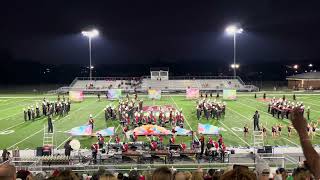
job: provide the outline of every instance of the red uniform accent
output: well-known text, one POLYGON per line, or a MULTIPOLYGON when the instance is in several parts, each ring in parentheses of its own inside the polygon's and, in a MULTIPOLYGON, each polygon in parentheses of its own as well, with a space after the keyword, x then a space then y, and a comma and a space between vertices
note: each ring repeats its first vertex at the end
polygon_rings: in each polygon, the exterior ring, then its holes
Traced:
POLYGON ((115 140, 116 143, 120 143, 120 138, 118 137, 116 137, 115 140))
POLYGON ((155 141, 154 140, 151 144, 151 148, 154 150, 158 149, 157 148, 157 142, 155 141))
POLYGON ((137 125, 139 121, 139 116, 135 116, 135 121, 137 125))
POLYGON ((128 144, 124 144, 123 146, 122 144, 122 151, 124 152, 128 151, 129 147, 128 144))
POLYGON ((102 136, 100 136, 98 140, 100 144, 101 143, 104 143, 104 137, 102 136))
POLYGON ((214 146, 217 150, 219 148, 219 144, 216 142, 214 142, 214 146))
POLYGON ((173 137, 170 138, 170 143, 175 144, 175 138, 173 137))
POLYGON ((213 144, 213 141, 211 137, 210 137, 208 142, 209 144, 213 144))
POLYGON ((218 140, 219 144, 223 144, 223 138, 220 136, 218 140))
POLYGON ((159 142, 163 143, 163 137, 161 136, 159 136, 159 142))
POLYGON ((93 150, 97 151, 98 149, 98 144, 92 144, 91 149, 92 150, 93 150))
POLYGON ((179 145, 181 146, 181 147, 183 151, 186 149, 186 144, 183 143, 179 145))
POLYGON ((126 117, 127 124, 130 124, 130 117, 126 117))

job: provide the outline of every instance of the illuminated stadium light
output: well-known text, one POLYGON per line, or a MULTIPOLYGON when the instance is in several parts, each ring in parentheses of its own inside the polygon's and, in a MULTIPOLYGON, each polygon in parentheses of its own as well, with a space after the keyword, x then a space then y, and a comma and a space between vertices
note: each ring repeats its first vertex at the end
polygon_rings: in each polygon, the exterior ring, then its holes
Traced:
POLYGON ((236 77, 236 69, 240 67, 238 66, 237 68, 236 59, 236 34, 241 34, 243 31, 243 29, 238 27, 235 25, 232 25, 228 26, 225 30, 225 31, 228 35, 232 35, 233 37, 233 41, 234 45, 233 50, 234 48, 233 56, 234 54, 233 60, 234 60, 233 64, 234 64, 232 68, 233 68, 233 75, 235 79, 236 77))
POLYGON ((298 69, 299 66, 297 64, 293 66, 294 69, 298 69))
POLYGON ((237 69, 241 66, 238 64, 232 64, 229 66, 233 69, 237 69))
POLYGON ((312 67, 313 67, 313 64, 310 64, 307 66, 312 67))
POLYGON ((238 27, 234 25, 229 25, 231 26, 228 26, 225 30, 226 33, 230 35, 239 34, 240 34, 244 31, 243 30, 242 28, 238 28, 238 27))
POLYGON ((82 31, 82 35, 90 38, 93 38, 99 35, 99 31, 95 29, 94 29, 90 31, 82 31))
POLYGON ((87 37, 89 41, 89 67, 90 67, 89 70, 89 78, 91 81, 92 77, 92 70, 94 67, 92 65, 91 47, 91 39, 98 36, 99 35, 99 31, 95 29, 93 29, 89 31, 83 31, 81 32, 83 36, 87 37))

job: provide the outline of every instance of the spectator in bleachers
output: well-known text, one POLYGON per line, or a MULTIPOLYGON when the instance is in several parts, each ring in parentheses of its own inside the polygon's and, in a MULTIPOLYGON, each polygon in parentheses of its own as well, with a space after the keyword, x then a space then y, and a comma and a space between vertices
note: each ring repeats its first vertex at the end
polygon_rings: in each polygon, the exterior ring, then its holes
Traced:
POLYGON ((0 166, 0 179, 3 180, 15 180, 16 178, 16 168, 12 165, 6 164, 4 164, 0 166))
POLYGON ((157 168, 153 173, 152 176, 152 180, 172 180, 173 178, 173 176, 171 170, 167 167, 159 167, 161 168, 157 168))
POLYGON ((234 165, 233 169, 223 174, 220 178, 220 180, 240 180, 238 179, 245 180, 256 180, 257 178, 255 174, 251 171, 250 171, 248 167, 244 166, 234 165))

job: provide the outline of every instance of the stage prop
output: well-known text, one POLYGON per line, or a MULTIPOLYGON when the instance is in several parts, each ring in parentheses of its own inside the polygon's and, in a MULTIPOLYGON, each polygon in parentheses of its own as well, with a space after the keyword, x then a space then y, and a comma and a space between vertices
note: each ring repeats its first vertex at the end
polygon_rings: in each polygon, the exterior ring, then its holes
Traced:
POLYGON ((204 124, 198 123, 198 133, 210 135, 218 135, 219 133, 219 128, 216 126, 215 126, 208 124, 204 124))
POLYGON ((236 100, 236 90, 228 89, 224 89, 223 92, 223 100, 236 100))
POLYGON ((114 136, 114 127, 108 127, 108 128, 98 131, 95 133, 96 135, 101 134, 103 136, 114 136))
POLYGON ((120 89, 110 89, 107 91, 107 95, 106 95, 108 99, 120 99, 122 95, 122 90, 120 89))
POLYGON ((69 99, 73 102, 82 102, 84 100, 84 96, 82 91, 69 91, 69 99))
POLYGON ((151 99, 161 99, 161 90, 151 89, 149 89, 148 92, 148 98, 151 99))
POLYGON ((75 127, 71 129, 69 133, 73 136, 87 136, 92 135, 92 130, 91 125, 82 125, 84 126, 75 127))
POLYGON ((187 136, 192 135, 192 132, 189 130, 182 128, 178 126, 176 126, 175 129, 176 133, 174 134, 181 136, 187 136))
POLYGON ((72 139, 74 140, 71 140, 69 144, 73 150, 79 150, 81 146, 80 141, 76 139, 72 139))
POLYGON ((195 99, 199 98, 199 93, 200 95, 199 90, 198 88, 187 88, 186 91, 186 98, 189 99, 195 99))
POLYGON ((163 127, 155 125, 147 124, 149 125, 143 125, 134 129, 133 132, 137 133, 135 134, 138 135, 167 135, 171 134, 171 131, 166 129, 163 127))

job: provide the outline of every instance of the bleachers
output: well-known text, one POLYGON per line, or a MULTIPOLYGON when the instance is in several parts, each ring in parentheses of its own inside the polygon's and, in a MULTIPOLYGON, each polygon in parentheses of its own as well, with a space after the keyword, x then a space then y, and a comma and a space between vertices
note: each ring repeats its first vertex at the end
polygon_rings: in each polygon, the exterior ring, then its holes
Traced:
POLYGON ((258 89, 254 86, 246 85, 242 82, 240 78, 235 79, 231 77, 213 77, 203 78, 199 77, 195 78, 183 79, 183 77, 173 77, 173 79, 165 80, 158 80, 152 79, 148 77, 143 77, 140 81, 128 80, 121 80, 116 78, 113 80, 108 80, 111 78, 93 78, 93 80, 89 80, 85 78, 76 78, 70 86, 71 89, 78 89, 91 91, 100 90, 114 89, 118 88, 126 90, 131 90, 135 89, 139 91, 145 92, 150 88, 155 89, 159 89, 167 91, 184 91, 188 88, 198 88, 201 90, 207 90, 211 91, 227 89, 236 89, 239 91, 255 91, 258 89))

